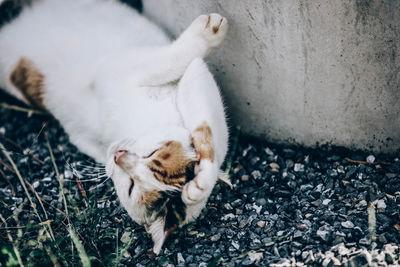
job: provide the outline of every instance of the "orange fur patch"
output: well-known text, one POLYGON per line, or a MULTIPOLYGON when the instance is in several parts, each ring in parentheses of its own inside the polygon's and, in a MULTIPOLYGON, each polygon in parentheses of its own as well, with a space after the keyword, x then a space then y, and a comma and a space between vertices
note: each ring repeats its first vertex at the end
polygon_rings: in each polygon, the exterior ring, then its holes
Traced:
POLYGON ((192 162, 192 159, 188 158, 185 154, 184 148, 180 142, 174 141, 168 141, 162 146, 157 151, 152 157, 152 161, 150 161, 147 165, 157 179, 162 182, 169 185, 182 186, 186 181, 186 168, 188 164, 192 162))
POLYGON ((142 196, 141 195, 141 200, 139 204, 140 205, 144 205, 149 206, 154 202, 161 197, 160 193, 156 190, 152 190, 154 191, 150 191, 144 192, 142 196))
POLYGON ((44 87, 43 89, 44 76, 34 65, 32 62, 25 58, 21 58, 18 62, 13 70, 10 74, 9 78, 11 82, 21 93, 29 104, 42 110, 46 110, 43 102, 44 98, 44 87))
POLYGON ((212 132, 210 126, 205 122, 202 123, 202 124, 195 129, 192 135, 192 140, 196 151, 200 156, 200 160, 205 159, 207 159, 213 162, 215 157, 214 152, 214 148, 212 132))

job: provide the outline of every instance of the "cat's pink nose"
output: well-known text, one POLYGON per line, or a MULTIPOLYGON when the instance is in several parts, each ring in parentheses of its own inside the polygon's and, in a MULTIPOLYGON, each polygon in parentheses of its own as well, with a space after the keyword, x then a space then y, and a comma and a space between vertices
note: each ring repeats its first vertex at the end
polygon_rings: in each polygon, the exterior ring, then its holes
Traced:
POLYGON ((120 164, 121 160, 124 156, 128 154, 128 151, 126 150, 119 150, 115 152, 114 155, 114 161, 117 165, 120 164))

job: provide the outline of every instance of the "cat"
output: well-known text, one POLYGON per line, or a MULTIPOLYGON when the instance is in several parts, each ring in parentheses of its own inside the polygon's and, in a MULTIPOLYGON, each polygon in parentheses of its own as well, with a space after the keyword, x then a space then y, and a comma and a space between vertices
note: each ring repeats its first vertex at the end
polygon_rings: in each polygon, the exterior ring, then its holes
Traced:
POLYGON ((73 0, 41 0, 24 9, 18 17, 0 29, 0 87, 16 97, 37 108, 49 112, 60 121, 73 143, 83 152, 106 165, 106 174, 112 178, 120 202, 134 221, 144 226, 151 235, 154 242, 153 252, 158 255, 169 233, 197 218, 204 207, 217 180, 220 167, 226 155, 228 146, 228 131, 224 108, 218 87, 202 58, 223 41, 228 29, 227 19, 218 14, 199 15, 175 41, 171 41, 163 31, 133 9, 117 1, 73 0))

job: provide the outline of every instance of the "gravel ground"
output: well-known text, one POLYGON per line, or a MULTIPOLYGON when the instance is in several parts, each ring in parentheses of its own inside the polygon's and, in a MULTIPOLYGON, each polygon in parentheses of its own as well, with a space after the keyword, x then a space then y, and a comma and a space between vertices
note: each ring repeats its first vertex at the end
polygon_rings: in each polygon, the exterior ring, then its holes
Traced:
MULTIPOLYGON (((202 215, 196 222, 183 228, 167 242, 160 256, 153 258, 148 250, 152 247, 151 239, 142 226, 134 224, 119 203, 110 180, 100 176, 102 171, 99 166, 69 143, 67 136, 56 120, 50 116, 15 110, 5 105, 0 107, 0 141, 7 149, 0 153, 0 213, 2 217, 0 224, 0 261, 4 266, 7 259, 17 261, 16 249, 23 263, 33 265, 81 265, 86 256, 96 266, 107 266, 112 264, 144 266, 148 265, 207 266, 223 265, 320 266, 399 266, 400 222, 400 162, 398 156, 374 156, 365 153, 328 148, 309 150, 298 147, 279 146, 242 137, 232 139, 232 151, 228 160, 233 189, 223 184, 217 184, 207 206, 202 215), (11 163, 6 155, 8 150, 26 186, 26 193, 11 163), (28 198, 27 193, 31 196, 34 209, 28 198)), ((0 99, 12 105, 25 106, 1 93, 0 99)))

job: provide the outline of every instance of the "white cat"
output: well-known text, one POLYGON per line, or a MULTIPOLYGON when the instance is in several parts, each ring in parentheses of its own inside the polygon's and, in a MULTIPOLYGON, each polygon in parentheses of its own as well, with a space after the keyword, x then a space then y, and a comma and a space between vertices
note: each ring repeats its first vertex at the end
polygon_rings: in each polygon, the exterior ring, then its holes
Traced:
POLYGON ((41 0, 24 9, 20 15, 9 24, 0 29, 0 87, 27 103, 50 112, 59 120, 69 135, 71 140, 81 151, 106 164, 107 174, 113 179, 119 199, 133 220, 145 226, 155 242, 153 251, 158 254, 168 234, 177 228, 195 219, 203 208, 217 180, 218 173, 227 151, 228 134, 223 105, 217 85, 202 59, 225 38, 228 26, 227 20, 218 14, 201 15, 185 30, 177 40, 171 43, 165 33, 134 10, 116 1, 72 0, 41 0))

